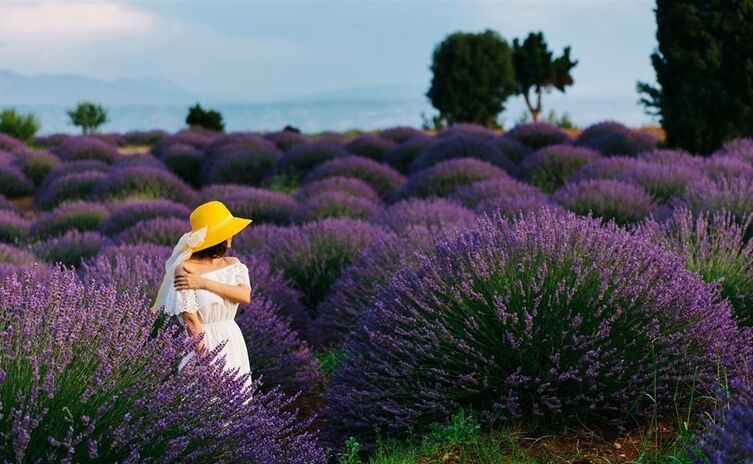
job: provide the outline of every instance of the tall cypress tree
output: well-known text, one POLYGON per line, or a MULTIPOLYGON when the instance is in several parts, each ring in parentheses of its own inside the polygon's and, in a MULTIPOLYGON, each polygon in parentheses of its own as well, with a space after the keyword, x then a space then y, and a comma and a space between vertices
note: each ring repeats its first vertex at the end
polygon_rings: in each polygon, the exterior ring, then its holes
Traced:
POLYGON ((643 83, 638 83, 638 90, 647 96, 642 101, 649 108, 653 107, 661 117, 662 125, 666 132, 668 145, 683 148, 697 153, 708 154, 725 142, 736 137, 753 135, 753 0, 657 0, 656 10, 658 49, 651 56, 660 88, 655 88, 643 83))

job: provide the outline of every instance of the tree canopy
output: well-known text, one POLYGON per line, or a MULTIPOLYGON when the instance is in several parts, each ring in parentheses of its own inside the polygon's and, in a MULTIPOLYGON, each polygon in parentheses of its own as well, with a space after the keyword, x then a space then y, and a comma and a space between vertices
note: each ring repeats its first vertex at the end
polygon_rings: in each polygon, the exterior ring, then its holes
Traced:
POLYGON ((90 134, 96 132, 99 126, 100 126, 108 121, 108 114, 106 109, 101 105, 90 102, 80 102, 74 110, 70 110, 67 112, 74 126, 81 127, 84 134, 90 134))

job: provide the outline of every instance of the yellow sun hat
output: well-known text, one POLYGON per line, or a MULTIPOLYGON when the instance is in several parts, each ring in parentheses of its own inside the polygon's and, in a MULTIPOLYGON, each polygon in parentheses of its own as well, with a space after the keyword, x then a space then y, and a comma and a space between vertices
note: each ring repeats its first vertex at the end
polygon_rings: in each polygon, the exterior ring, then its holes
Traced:
POLYGON ((191 248, 194 253, 218 244, 230 238, 238 233, 251 223, 252 219, 234 217, 225 205, 218 201, 210 201, 196 207, 192 212, 189 218, 193 233, 207 227, 205 239, 199 244, 191 248))

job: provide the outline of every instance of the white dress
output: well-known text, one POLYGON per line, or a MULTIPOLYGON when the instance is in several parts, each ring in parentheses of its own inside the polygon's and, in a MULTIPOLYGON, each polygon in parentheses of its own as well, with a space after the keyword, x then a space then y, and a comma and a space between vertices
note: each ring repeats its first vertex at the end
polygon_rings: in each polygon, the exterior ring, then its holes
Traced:
MULTIPOLYGON (((211 351, 224 341, 228 341, 217 358, 225 357, 225 370, 238 370, 238 374, 245 374, 250 372, 249 360, 246 345, 241 331, 234 319, 239 304, 224 298, 207 290, 182 290, 175 292, 174 312, 178 315, 182 312, 198 313, 205 334, 204 339, 206 348, 211 351)), ((247 267, 239 262, 201 275, 206 278, 225 284, 233 285, 242 284, 250 285, 249 272, 247 267)), ((187 355, 180 364, 181 369, 196 353, 192 352, 187 355)))

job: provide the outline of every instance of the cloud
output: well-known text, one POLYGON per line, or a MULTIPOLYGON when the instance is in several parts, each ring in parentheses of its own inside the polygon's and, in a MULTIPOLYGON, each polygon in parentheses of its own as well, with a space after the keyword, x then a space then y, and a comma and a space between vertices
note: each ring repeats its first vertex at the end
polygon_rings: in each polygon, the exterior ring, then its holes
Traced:
POLYGON ((82 41, 118 36, 143 34, 154 30, 155 18, 150 14, 132 7, 116 3, 90 3, 52 1, 35 4, 21 4, 15 3, 0 5, 0 41, 11 44, 31 41, 41 45, 55 45, 61 42, 82 41))

